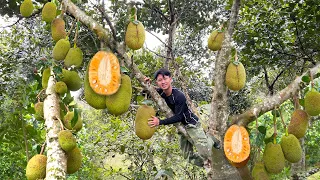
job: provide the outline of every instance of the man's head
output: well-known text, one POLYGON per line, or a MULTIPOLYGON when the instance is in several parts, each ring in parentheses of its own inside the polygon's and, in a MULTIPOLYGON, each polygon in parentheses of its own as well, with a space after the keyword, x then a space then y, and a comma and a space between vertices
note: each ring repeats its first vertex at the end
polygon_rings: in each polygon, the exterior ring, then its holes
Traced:
POLYGON ((171 88, 172 88, 171 83, 172 81, 171 72, 164 68, 162 68, 157 71, 156 71, 154 75, 154 79, 155 79, 158 86, 160 88, 164 90, 171 88))

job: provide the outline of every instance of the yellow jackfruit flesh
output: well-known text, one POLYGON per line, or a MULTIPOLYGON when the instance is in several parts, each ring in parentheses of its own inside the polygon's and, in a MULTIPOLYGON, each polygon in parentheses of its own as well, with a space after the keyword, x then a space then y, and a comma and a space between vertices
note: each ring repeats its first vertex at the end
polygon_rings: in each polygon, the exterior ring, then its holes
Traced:
POLYGON ((216 51, 221 49, 223 40, 224 40, 224 32, 219 32, 218 30, 214 30, 210 35, 208 41, 208 48, 212 50, 212 51, 216 51))
POLYGON ((263 162, 264 160, 266 170, 270 173, 275 173, 275 174, 279 173, 284 169, 285 163, 285 158, 280 144, 274 144, 271 142, 269 142, 266 146, 263 155, 263 162))
POLYGON ((78 119, 75 125, 72 128, 72 120, 74 116, 74 112, 73 111, 71 112, 67 112, 67 113, 64 117, 63 122, 65 127, 70 130, 75 130, 73 131, 78 132, 80 129, 81 131, 82 125, 82 120, 80 115, 78 113, 78 119))
POLYGON ((263 162, 259 162, 255 163, 255 164, 252 171, 252 176, 253 180, 268 180, 270 179, 267 171, 266 170, 264 165, 263 162))
POLYGON ((145 31, 144 27, 142 23, 138 21, 133 21, 135 22, 131 22, 128 24, 125 36, 125 42, 127 46, 131 49, 136 50, 140 49, 143 45, 145 41, 145 31))
POLYGON ((42 10, 42 20, 48 23, 51 23, 56 16, 57 7, 56 7, 55 3, 51 2, 47 2, 44 6, 42 10))
POLYGON ((152 129, 148 124, 148 119, 149 119, 153 116, 155 116, 155 111, 152 106, 143 105, 138 108, 135 119, 135 132, 137 136, 141 139, 145 140, 150 139, 153 135, 155 131, 155 130, 154 126, 152 129))
POLYGON ((59 144, 64 151, 69 152, 73 150, 76 146, 76 140, 72 133, 70 132, 72 131, 67 130, 63 130, 58 133, 58 140, 59 144))
POLYGON ((83 53, 81 49, 77 47, 75 48, 70 48, 65 58, 64 63, 66 67, 71 67, 73 65, 76 67, 80 67, 82 63, 83 59, 83 53))
POLYGON ((292 163, 296 163, 300 161, 302 157, 302 149, 299 141, 294 135, 290 134, 287 136, 283 136, 281 139, 281 147, 285 157, 288 161, 292 163))
POLYGON ((297 109, 292 114, 290 122, 288 128, 288 132, 289 134, 293 134, 295 136, 299 139, 303 137, 304 137, 308 127, 308 121, 309 117, 307 113, 303 110, 297 109))
POLYGON ((43 120, 44 120, 44 109, 43 111, 44 104, 43 102, 39 102, 35 104, 34 105, 35 115, 35 119, 40 121, 43 120))
POLYGON ((76 172, 80 169, 82 162, 82 155, 80 149, 77 147, 74 148, 74 149, 69 152, 67 152, 67 174, 72 174, 76 172))
POLYGON ((70 44, 69 40, 65 39, 60 39, 55 45, 53 49, 53 50, 52 54, 54 59, 57 60, 64 60, 70 48, 70 44))
POLYGON ((316 116, 320 114, 320 93, 318 92, 313 88, 312 87, 311 91, 307 92, 304 99, 305 107, 305 111, 311 116, 316 116))
POLYGON ((131 99, 132 95, 132 90, 131 81, 130 77, 126 75, 122 75, 121 78, 121 85, 116 93, 112 95, 108 96, 106 96, 106 106, 108 110, 108 113, 115 115, 120 115, 126 112, 130 106, 131 99))
POLYGON ((39 154, 34 156, 29 160, 29 161, 26 168, 26 176, 28 180, 33 180, 44 179, 46 175, 46 170, 47 158, 45 155, 41 155, 39 154))
POLYGON ((63 78, 62 77, 61 81, 65 82, 67 86, 70 91, 76 91, 80 89, 81 87, 82 81, 79 75, 76 71, 71 71, 64 69, 62 70, 63 78))
POLYGON ((230 89, 236 91, 237 91, 241 89, 245 86, 246 78, 246 72, 244 67, 242 63, 240 62, 233 62, 228 65, 226 73, 226 86, 230 89))
POLYGON ((55 86, 55 92, 59 94, 60 95, 65 95, 63 94, 67 93, 68 89, 66 84, 64 83, 66 82, 60 81, 56 83, 55 86))
POLYGON ((29 17, 31 16, 34 9, 34 8, 33 4, 31 0, 24 0, 21 5, 20 8, 20 12, 23 17, 29 17))
POLYGON ((51 26, 51 33, 52 37, 55 42, 59 41, 61 39, 65 39, 66 37, 66 33, 67 35, 65 28, 65 21, 61 18, 56 18, 52 21, 51 26))
POLYGON ((92 107, 96 109, 105 109, 106 107, 106 97, 105 95, 101 95, 94 92, 91 87, 89 82, 88 71, 88 70, 89 65, 87 68, 85 77, 84 82, 84 94, 86 102, 92 107))
POLYGON ((46 70, 45 68, 42 74, 42 86, 43 88, 47 88, 48 84, 48 81, 50 77, 51 73, 50 68, 46 68, 46 70))

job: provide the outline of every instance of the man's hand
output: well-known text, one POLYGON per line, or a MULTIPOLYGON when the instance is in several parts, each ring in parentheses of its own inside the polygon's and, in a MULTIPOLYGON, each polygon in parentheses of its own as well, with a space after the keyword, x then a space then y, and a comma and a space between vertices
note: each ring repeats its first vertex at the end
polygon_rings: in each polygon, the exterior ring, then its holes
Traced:
POLYGON ((159 119, 157 117, 153 116, 151 116, 153 117, 147 120, 149 121, 148 124, 150 127, 154 127, 159 126, 159 119))
POLYGON ((149 84, 151 84, 151 79, 148 77, 144 77, 144 81, 149 84))

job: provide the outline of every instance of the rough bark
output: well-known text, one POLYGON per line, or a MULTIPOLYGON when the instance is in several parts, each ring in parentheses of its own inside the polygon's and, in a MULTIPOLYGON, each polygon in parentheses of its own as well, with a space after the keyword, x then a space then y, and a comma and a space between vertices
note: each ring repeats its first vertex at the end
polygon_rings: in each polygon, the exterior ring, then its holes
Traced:
POLYGON ((59 98, 54 89, 55 81, 53 76, 50 76, 48 83, 48 88, 47 86, 46 93, 47 97, 44 101, 44 113, 45 123, 47 134, 46 132, 47 155, 46 178, 46 180, 57 180, 66 179, 66 173, 67 161, 66 156, 64 152, 60 147, 58 140, 58 134, 61 127, 58 118, 60 119, 60 115, 59 98))

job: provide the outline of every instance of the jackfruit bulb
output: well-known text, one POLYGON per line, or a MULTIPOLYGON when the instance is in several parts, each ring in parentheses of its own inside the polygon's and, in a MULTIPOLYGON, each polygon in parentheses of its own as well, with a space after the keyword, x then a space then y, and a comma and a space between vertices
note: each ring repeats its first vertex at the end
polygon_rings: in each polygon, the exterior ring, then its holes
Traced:
POLYGON ((275 174, 279 173, 284 169, 285 163, 285 158, 280 144, 274 144, 271 142, 269 142, 266 146, 263 155, 263 162, 264 160, 266 170, 270 173, 275 173, 275 174))
POLYGON ((47 157, 44 155, 38 154, 34 156, 33 156, 29 161, 26 168, 26 176, 28 180, 33 180, 44 179, 46 175, 46 171, 47 157))
POLYGON ((52 37, 55 42, 59 41, 61 39, 65 39, 66 37, 66 33, 67 35, 65 28, 65 21, 61 18, 56 18, 52 21, 51 26, 51 33, 52 37))
POLYGON ((208 48, 212 50, 212 51, 216 51, 221 49, 223 40, 224 40, 224 32, 219 30, 214 30, 210 35, 208 41, 208 48))
POLYGON ((67 152, 67 174, 72 174, 76 172, 80 169, 82 162, 82 155, 80 149, 77 147, 74 148, 74 149, 69 152, 67 152))
POLYGON ((302 157, 302 149, 299 140, 292 134, 287 135, 289 136, 282 136, 281 141, 281 147, 285 157, 288 161, 292 163, 296 163, 300 161, 302 157))
POLYGON ((268 180, 270 179, 267 171, 266 170, 263 162, 259 162, 255 163, 255 164, 252 171, 252 176, 253 180, 268 180))
POLYGON ((42 74, 42 86, 43 88, 47 88, 49 79, 51 74, 50 68, 46 68, 46 70, 45 68, 42 74))
POLYGON ((44 103, 42 102, 36 102, 38 103, 34 104, 35 115, 35 119, 40 121, 43 120, 44 120, 44 112, 43 107, 44 109, 44 103))
POLYGON ((55 3, 51 2, 47 2, 44 6, 42 10, 42 20, 48 23, 51 23, 56 16, 57 7, 56 7, 55 3))
POLYGON ((20 8, 20 12, 23 17, 29 17, 31 16, 34 9, 34 8, 33 4, 31 0, 24 0, 21 5, 20 8))
POLYGON ((295 136, 299 139, 303 137, 304 137, 308 127, 308 121, 309 117, 307 113, 303 110, 297 109, 292 114, 290 122, 288 128, 288 132, 289 134, 293 134, 295 136))
POLYGON ((148 119, 149 119, 153 116, 155 116, 155 111, 152 106, 143 105, 138 108, 135 119, 135 132, 137 136, 141 139, 145 140, 150 139, 153 135, 155 131, 155 130, 154 126, 152 129, 148 124, 148 119))
POLYGON ((142 23, 138 21, 133 21, 128 24, 125 36, 125 42, 127 46, 131 49, 136 50, 140 49, 143 45, 145 41, 145 31, 144 27, 142 23))
POLYGON ((70 48, 70 44, 69 40, 65 39, 60 39, 55 45, 53 49, 53 53, 52 54, 54 59, 57 60, 64 60, 70 48))
POLYGON ((305 111, 311 116, 316 116, 320 114, 320 93, 318 92, 313 88, 312 87, 311 91, 307 92, 304 99, 305 107, 305 111))
POLYGON ((69 152, 73 150, 76 146, 76 140, 71 131, 67 130, 63 130, 58 133, 58 141, 60 146, 64 151, 69 152))
POLYGON ((65 58, 64 63, 66 67, 71 67, 73 65, 78 68, 79 67, 81 66, 83 59, 83 53, 81 49, 77 47, 73 48, 70 48, 65 58))
POLYGON ((61 80, 66 83, 67 86, 70 91, 76 91, 80 89, 82 84, 82 81, 79 75, 76 71, 71 71, 64 69, 62 70, 63 78, 61 80))
POLYGON ((80 115, 78 113, 78 119, 75 125, 72 128, 72 120, 74 116, 74 112, 73 111, 71 112, 67 112, 67 113, 64 117, 63 122, 65 127, 70 130, 75 130, 73 131, 78 132, 80 129, 81 131, 82 125, 82 120, 80 115))
POLYGON ((64 83, 66 82, 60 81, 56 83, 55 84, 55 92, 59 94, 60 95, 65 95, 63 94, 67 93, 68 89, 66 84, 64 83))
POLYGON ((242 63, 240 62, 232 62, 228 65, 226 73, 226 80, 225 82, 227 87, 232 90, 237 91, 241 89, 245 86, 246 80, 246 72, 244 67, 242 63))
POLYGON ((132 90, 131 81, 130 77, 126 75, 122 75, 121 78, 121 85, 116 93, 109 96, 106 96, 106 106, 108 110, 108 113, 115 115, 120 115, 128 111, 128 109, 130 106, 131 99, 132 95, 132 90))

